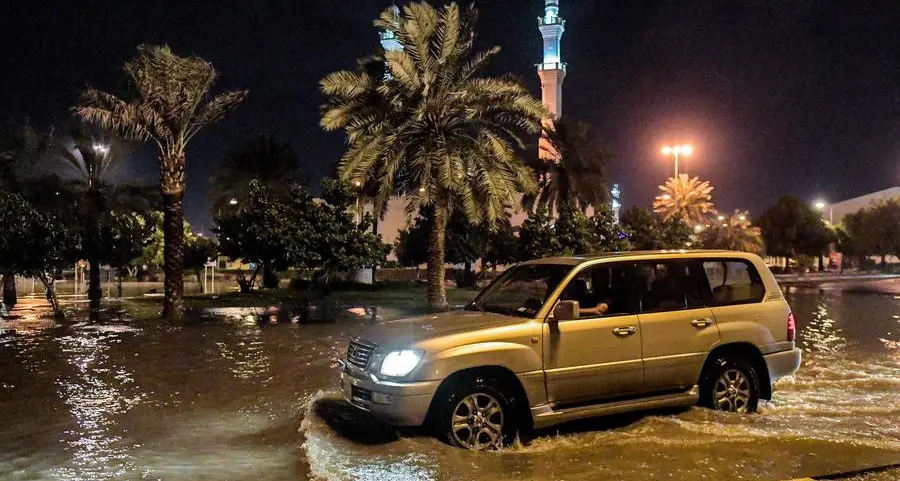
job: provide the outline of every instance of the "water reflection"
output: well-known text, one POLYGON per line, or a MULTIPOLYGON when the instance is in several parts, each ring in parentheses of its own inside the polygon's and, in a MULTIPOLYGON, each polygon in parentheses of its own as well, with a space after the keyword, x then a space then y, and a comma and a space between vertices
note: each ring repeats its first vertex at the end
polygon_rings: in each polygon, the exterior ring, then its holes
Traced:
POLYGON ((840 328, 835 326, 835 322, 830 315, 827 303, 823 295, 823 299, 819 301, 814 313, 808 324, 806 324, 800 334, 799 345, 807 353, 816 351, 821 352, 836 352, 842 349, 845 345, 846 341, 840 328))
POLYGON ((237 340, 219 341, 215 342, 219 357, 234 375, 238 379, 245 381, 253 381, 262 385, 268 384, 273 378, 270 371, 270 361, 265 351, 261 330, 256 328, 245 328, 239 330, 237 340))
POLYGON ((125 367, 113 365, 108 354, 111 346, 119 342, 117 332, 82 333, 56 338, 60 352, 73 370, 68 373, 62 373, 56 380, 59 396, 68 407, 77 427, 64 433, 64 440, 72 454, 72 465, 59 468, 54 474, 61 479, 84 480, 116 479, 134 471, 137 467, 130 455, 130 447, 117 426, 117 418, 127 412, 143 398, 142 393, 129 396, 123 392, 126 386, 134 382, 133 374, 125 367))

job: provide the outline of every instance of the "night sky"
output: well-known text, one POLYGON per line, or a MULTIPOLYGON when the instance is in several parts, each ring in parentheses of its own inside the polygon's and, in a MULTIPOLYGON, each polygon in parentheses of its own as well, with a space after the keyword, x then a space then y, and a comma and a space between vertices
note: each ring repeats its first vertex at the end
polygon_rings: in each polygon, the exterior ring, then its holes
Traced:
MULTIPOLYGON (((691 142, 697 151, 686 168, 715 184, 714 201, 723 211, 739 207, 758 213, 780 195, 790 193, 806 199, 821 197, 835 201, 900 184, 900 2, 888 0, 644 1, 561 0, 562 16, 568 20, 562 51, 570 71, 564 87, 564 116, 592 123, 601 144, 616 155, 608 174, 623 188, 625 205, 648 204, 673 165, 658 152, 666 142, 691 142)), ((3 39, 0 116, 29 121, 40 129, 63 123, 78 93, 87 85, 120 93, 122 65, 141 43, 165 43, 181 54, 197 54, 211 61, 221 72, 218 89, 249 88, 250 98, 229 117, 196 138, 188 154, 187 216, 196 229, 211 227, 205 199, 206 180, 226 151, 256 133, 272 133, 293 143, 311 180, 330 172, 343 150, 343 135, 324 132, 318 127, 320 96, 317 81, 333 70, 353 67, 356 58, 372 52, 379 38, 370 23, 391 0, 56 1, 6 2, 0 13, 0 35, 3 39)), ((480 44, 499 44, 504 48, 491 73, 512 72, 540 96, 535 66, 542 56, 536 18, 543 9, 542 0, 481 0, 480 44)), ((130 159, 124 175, 156 182, 155 161, 150 149, 130 159)))

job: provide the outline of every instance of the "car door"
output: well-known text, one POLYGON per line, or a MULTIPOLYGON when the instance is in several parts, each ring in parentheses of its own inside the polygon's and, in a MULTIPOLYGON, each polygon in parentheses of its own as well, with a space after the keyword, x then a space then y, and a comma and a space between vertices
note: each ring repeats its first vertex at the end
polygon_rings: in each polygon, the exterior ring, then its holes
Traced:
POLYGON ((708 286, 700 261, 688 260, 643 261, 638 271, 641 309, 639 320, 642 333, 642 347, 645 387, 648 392, 659 392, 673 390, 685 390, 696 384, 706 355, 721 339, 712 310, 706 304, 708 286))
POLYGON ((565 404, 625 396, 639 392, 643 385, 643 371, 641 357, 641 331, 637 314, 637 297, 634 289, 629 288, 627 266, 623 264, 601 264, 583 269, 566 285, 558 300, 577 300, 584 314, 577 319, 561 321, 549 319, 543 324, 543 352, 548 399, 552 403, 565 404), (606 309, 599 309, 604 304, 606 309))

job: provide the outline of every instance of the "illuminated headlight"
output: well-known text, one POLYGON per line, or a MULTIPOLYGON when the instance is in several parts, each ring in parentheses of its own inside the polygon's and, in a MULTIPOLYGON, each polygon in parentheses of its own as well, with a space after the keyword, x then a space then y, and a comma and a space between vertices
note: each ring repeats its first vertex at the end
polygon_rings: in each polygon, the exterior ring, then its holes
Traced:
POLYGON ((384 359, 381 365, 380 373, 385 376, 392 377, 402 377, 407 375, 418 365, 421 360, 423 355, 423 351, 417 350, 402 350, 390 352, 384 359))

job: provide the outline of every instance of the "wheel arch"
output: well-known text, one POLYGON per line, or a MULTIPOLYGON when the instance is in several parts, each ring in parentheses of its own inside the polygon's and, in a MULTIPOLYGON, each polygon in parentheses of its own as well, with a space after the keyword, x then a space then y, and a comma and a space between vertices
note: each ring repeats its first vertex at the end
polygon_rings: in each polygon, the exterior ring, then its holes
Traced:
POLYGON ((703 365, 698 383, 699 385, 703 386, 708 370, 714 361, 728 355, 738 355, 743 357, 752 363, 757 372, 759 383, 760 394, 759 395, 760 399, 771 400, 772 396, 772 386, 767 364, 760 350, 754 344, 743 342, 736 342, 727 344, 719 345, 709 352, 703 365))
POLYGON ((496 379, 500 380, 512 391, 520 419, 520 426, 528 429, 532 428, 533 421, 530 410, 529 399, 522 383, 512 370, 506 367, 498 365, 488 365, 461 369, 446 377, 437 388, 430 404, 426 418, 426 424, 434 425, 434 416, 443 402, 454 387, 465 380, 481 377, 496 379))

